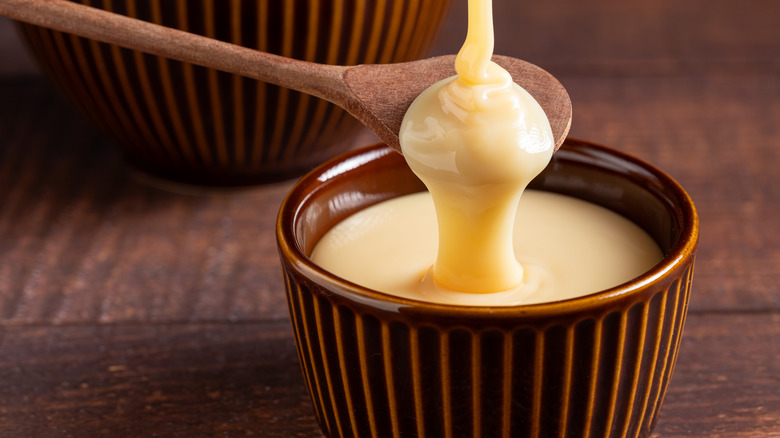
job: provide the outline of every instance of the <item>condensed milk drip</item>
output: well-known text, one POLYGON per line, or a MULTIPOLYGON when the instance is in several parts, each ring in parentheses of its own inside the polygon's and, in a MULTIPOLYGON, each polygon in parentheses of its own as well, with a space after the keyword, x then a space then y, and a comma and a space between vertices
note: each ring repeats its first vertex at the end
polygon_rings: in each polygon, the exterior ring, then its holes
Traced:
POLYGON ((572 197, 529 190, 520 198, 529 182, 548 165, 555 147, 549 121, 538 103, 510 77, 509 73, 490 60, 493 50, 492 5, 489 0, 469 0, 469 26, 467 38, 455 62, 458 75, 431 86, 414 101, 405 116, 399 136, 403 153, 409 165, 430 191, 393 199, 358 212, 331 229, 316 245, 310 258, 326 270, 362 286, 401 297, 446 304, 492 306, 509 306, 563 300, 597 292, 627 281, 647 271, 663 258, 660 248, 641 228, 614 212, 572 197))
POLYGON ((467 38, 455 62, 457 76, 441 81, 425 91, 413 102, 404 119, 399 137, 403 153, 410 167, 427 186, 435 205, 438 221, 439 243, 436 260, 431 273, 434 281, 444 288, 468 293, 487 293, 510 290, 523 282, 523 269, 516 259, 512 243, 512 231, 517 204, 526 185, 548 164, 554 150, 554 140, 548 120, 539 104, 513 80, 508 72, 491 61, 493 49, 492 6, 491 1, 469 0, 469 25, 467 38))

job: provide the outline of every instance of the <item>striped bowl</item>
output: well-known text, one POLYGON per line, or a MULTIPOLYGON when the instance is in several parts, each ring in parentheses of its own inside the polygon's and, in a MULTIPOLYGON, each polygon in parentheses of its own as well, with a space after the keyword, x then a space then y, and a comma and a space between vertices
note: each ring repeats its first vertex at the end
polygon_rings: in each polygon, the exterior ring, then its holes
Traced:
POLYGON ((652 270, 629 282, 589 296, 545 304, 497 308, 439 305, 393 297, 355 285, 312 264, 307 256, 323 233, 348 215, 377 202, 425 189, 406 166, 401 156, 380 145, 356 151, 336 159, 311 172, 294 187, 282 205, 276 230, 294 333, 304 376, 321 429, 329 437, 384 437, 397 436, 442 437, 648 437, 655 423, 675 364, 687 311, 698 235, 698 220, 694 205, 683 189, 667 175, 643 162, 604 147, 569 139, 555 156, 550 167, 532 183, 534 188, 567 194, 599 204, 628 217, 649 232, 667 254, 652 270))
MULTIPOLYGON (((143 172, 170 180, 203 185, 241 185, 268 182, 298 175, 350 147, 353 139, 360 131, 360 124, 344 111, 329 103, 297 92, 242 77, 121 48, 22 23, 18 26, 44 70, 74 103, 119 144, 130 162, 143 172)), ((392 63, 417 59, 425 54, 444 18, 450 0, 100 0, 78 0, 83 3, 136 18, 284 56, 328 64, 392 63)))

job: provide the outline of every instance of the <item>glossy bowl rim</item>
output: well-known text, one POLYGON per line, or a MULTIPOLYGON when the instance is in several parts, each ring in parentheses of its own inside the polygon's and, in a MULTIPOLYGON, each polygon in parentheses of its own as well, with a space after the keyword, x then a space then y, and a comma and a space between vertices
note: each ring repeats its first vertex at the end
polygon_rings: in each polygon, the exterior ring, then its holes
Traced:
POLYGON ((641 159, 597 143, 568 137, 564 144, 575 144, 607 154, 642 168, 663 183, 664 188, 670 190, 680 202, 675 205, 683 219, 679 238, 661 261, 648 271, 633 279, 614 287, 582 296, 558 301, 510 306, 480 306, 436 303, 400 297, 358 285, 329 272, 313 262, 298 244, 295 235, 296 218, 301 208, 312 194, 305 191, 306 186, 321 184, 353 168, 351 161, 368 162, 396 152, 382 143, 361 147, 335 157, 320 165, 299 179, 285 197, 280 207, 276 225, 277 244, 282 261, 292 265, 306 277, 321 285, 328 284, 327 290, 329 295, 338 297, 344 301, 385 311, 411 313, 434 316, 491 319, 548 317, 558 315, 611 309, 627 300, 633 303, 649 292, 656 293, 647 286, 662 280, 664 275, 694 260, 699 236, 699 220, 693 200, 678 182, 665 172, 641 159))

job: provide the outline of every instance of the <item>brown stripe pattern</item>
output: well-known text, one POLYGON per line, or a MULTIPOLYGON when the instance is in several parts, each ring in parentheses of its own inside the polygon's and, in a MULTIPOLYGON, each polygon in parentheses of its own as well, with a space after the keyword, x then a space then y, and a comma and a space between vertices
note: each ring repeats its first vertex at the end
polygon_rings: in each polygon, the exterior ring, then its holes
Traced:
POLYGON ((353 152, 300 180, 282 205, 276 229, 291 319, 303 372, 321 428, 329 437, 593 437, 648 437, 655 425, 676 361, 688 307, 698 233, 698 220, 691 200, 679 186, 665 174, 624 154, 568 138, 544 173, 534 181, 535 188, 568 194, 603 205, 630 218, 653 236, 668 256, 645 275, 608 291, 562 302, 530 306, 490 308, 436 305, 389 297, 347 282, 319 269, 306 256, 323 233, 348 215, 378 201, 422 190, 399 154, 376 147, 353 152))
MULTIPOLYGON (((142 170, 163 177, 196 184, 229 185, 269 181, 293 176, 350 147, 350 140, 359 130, 360 125, 340 108, 307 95, 246 78, 97 42, 21 23, 20 29, 45 71, 77 106, 118 142, 131 162, 142 170)), ((78 0, 87 5, 252 48, 299 59, 330 64, 388 63, 418 59, 425 54, 445 15, 450 0, 142 0, 78 0)))
POLYGON ((335 301, 287 266, 286 277, 291 314, 303 370, 319 422, 329 437, 388 437, 395 436, 450 437, 648 437, 655 423, 673 370, 689 299, 693 263, 681 270, 679 278, 651 296, 595 318, 575 316, 540 324, 509 326, 510 320, 492 327, 470 328, 457 321, 417 320, 412 318, 392 317, 335 301))

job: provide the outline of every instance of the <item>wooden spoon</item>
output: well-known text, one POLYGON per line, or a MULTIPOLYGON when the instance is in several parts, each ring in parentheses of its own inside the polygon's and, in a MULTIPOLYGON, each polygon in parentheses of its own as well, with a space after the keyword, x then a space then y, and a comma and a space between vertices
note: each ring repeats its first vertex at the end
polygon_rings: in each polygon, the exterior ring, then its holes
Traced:
MULTIPOLYGON (((444 56, 404 63, 349 66, 326 65, 302 61, 266 53, 94 8, 66 0, 0 0, 0 14, 16 20, 152 54, 248 77, 306 93, 329 101, 345 109, 377 135, 385 143, 400 152, 398 136, 404 114, 414 99, 425 89, 439 80, 454 75, 454 55, 444 56)), ((509 71, 515 81, 524 88, 539 102, 549 119, 558 149, 569 131, 572 115, 571 102, 566 91, 557 79, 537 66, 511 57, 494 56, 493 60, 509 71)))

